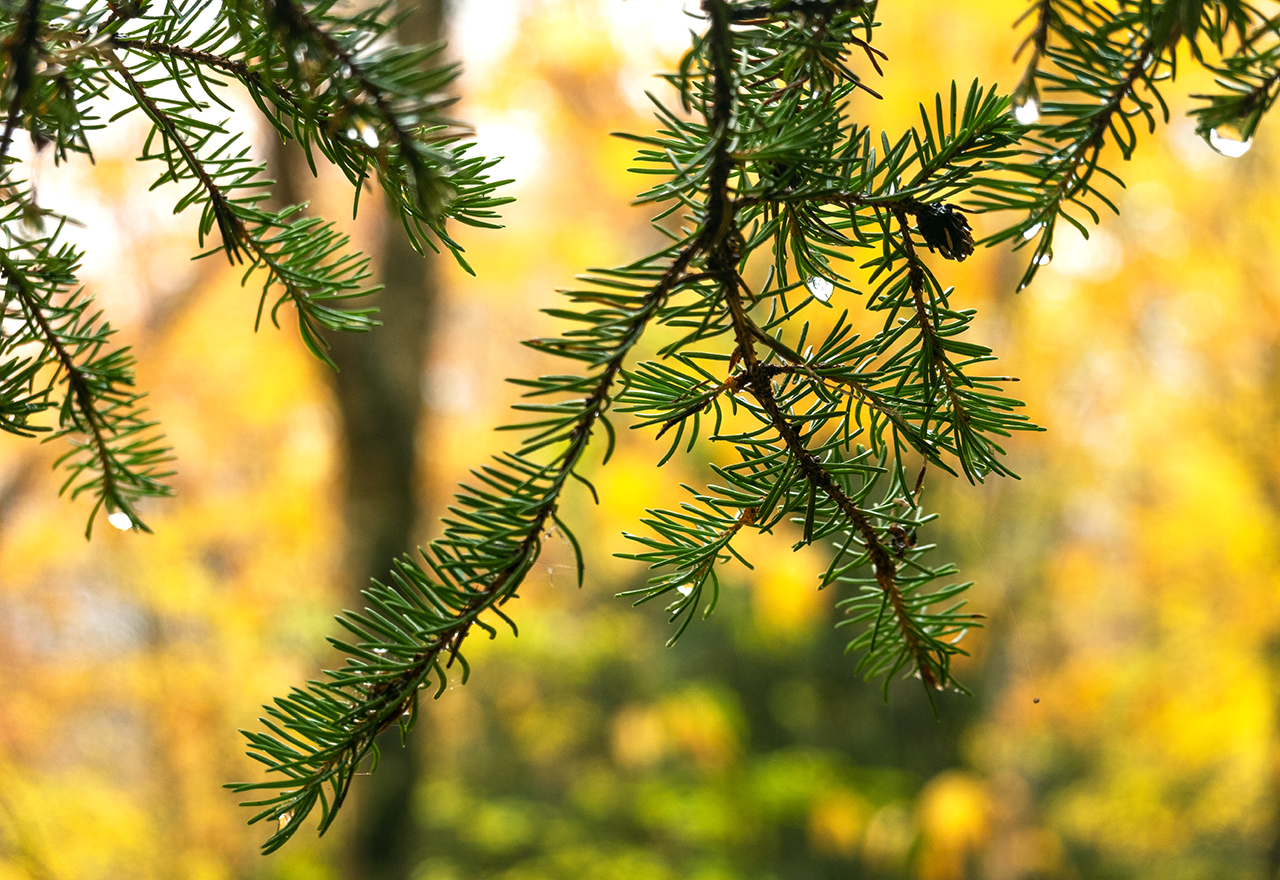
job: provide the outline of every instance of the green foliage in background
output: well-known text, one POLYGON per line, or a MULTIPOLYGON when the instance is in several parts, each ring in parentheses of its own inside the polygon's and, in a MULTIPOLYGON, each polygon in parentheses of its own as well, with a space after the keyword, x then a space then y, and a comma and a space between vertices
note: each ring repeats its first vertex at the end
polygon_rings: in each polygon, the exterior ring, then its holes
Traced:
MULTIPOLYGON (((1010 98, 976 83, 922 103, 919 125, 891 138, 851 119, 849 102, 885 60, 875 47, 875 4, 852 0, 704 1, 705 24, 677 71, 665 76, 679 103, 658 105, 659 130, 641 137, 637 171, 656 178, 639 200, 656 206, 665 247, 626 266, 593 271, 553 314, 572 328, 531 346, 574 362, 579 371, 528 379, 518 448, 475 471, 422 560, 399 559, 391 585, 374 585, 365 612, 345 614, 347 666, 275 702, 249 746, 270 776, 237 788, 266 791, 254 819, 280 822, 265 849, 279 848, 318 805, 321 831, 330 825, 380 731, 412 726, 421 687, 443 691, 475 627, 493 636, 506 611, 552 529, 574 537, 558 513, 564 488, 579 482, 591 438, 600 436, 608 461, 618 412, 670 439, 663 461, 702 442, 712 447, 713 473, 679 510, 650 510, 633 556, 656 571, 634 601, 665 600, 677 635, 718 601, 717 566, 740 557, 732 542, 741 533, 796 522, 801 544, 824 543, 831 558, 819 585, 845 584, 854 594, 843 603, 859 670, 870 677, 918 676, 927 694, 955 687, 950 664, 975 616, 963 610, 963 584, 917 540, 926 475, 938 469, 976 481, 1009 473, 1000 443, 1014 431, 1034 429, 1005 390, 1011 378, 989 373, 992 351, 965 338, 975 316, 939 275, 975 248, 966 213, 1004 212, 1008 226, 985 241, 1033 248, 1023 286, 1049 258, 1059 218, 1087 231, 1117 176, 1100 161, 1132 154, 1140 130, 1169 115, 1159 90, 1187 58, 1211 68, 1220 86, 1195 112, 1200 131, 1222 153, 1241 154, 1278 91, 1278 20, 1240 2, 1082 3, 1040 0, 1028 10, 1028 71, 1010 98), (862 310, 832 311, 836 291, 862 295, 862 310)), ((143 157, 162 163, 158 181, 186 188, 176 208, 200 206, 202 236, 219 229, 218 249, 263 280, 262 311, 294 304, 305 344, 324 360, 323 331, 368 329, 372 315, 345 302, 365 291, 366 264, 327 223, 263 207, 269 187, 244 147, 208 114, 225 80, 238 81, 280 133, 341 167, 356 190, 375 174, 416 244, 457 250, 444 220, 491 225, 495 185, 441 114, 452 69, 426 67, 431 51, 386 45, 386 8, 350 15, 296 0, 228 4, 206 19, 198 8, 3 2, 3 190, 5 326, 0 424, 15 433, 41 430, 38 411, 59 409, 54 435, 72 437, 67 486, 141 528, 134 502, 161 493, 168 454, 133 390, 129 354, 109 347, 110 329, 76 287, 77 252, 57 241, 63 220, 39 204, 10 148, 19 129, 57 157, 88 151, 96 101, 114 91, 152 122, 143 157)))

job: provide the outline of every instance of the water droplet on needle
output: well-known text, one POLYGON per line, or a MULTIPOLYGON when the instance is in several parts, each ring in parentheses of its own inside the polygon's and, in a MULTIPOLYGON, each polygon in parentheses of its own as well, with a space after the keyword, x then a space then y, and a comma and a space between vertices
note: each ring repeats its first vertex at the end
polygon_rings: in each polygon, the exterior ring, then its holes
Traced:
POLYGON ((1036 97, 1029 95, 1022 101, 1014 104, 1014 115, 1016 120, 1023 125, 1032 125, 1039 121, 1040 115, 1040 106, 1036 97))
POLYGON ((1208 133, 1208 142, 1210 147, 1220 154, 1230 158, 1238 158, 1248 152, 1252 145, 1252 137, 1245 138, 1239 128, 1231 124, 1225 124, 1216 127, 1208 133))
POLYGON ((132 529, 133 525, 133 521, 128 514, 121 511, 112 512, 108 517, 108 522, 117 529, 126 531, 132 529))
POLYGON ((818 276, 810 277, 806 282, 806 286, 811 294, 816 298, 824 302, 829 301, 834 291, 834 286, 832 282, 825 278, 818 276))

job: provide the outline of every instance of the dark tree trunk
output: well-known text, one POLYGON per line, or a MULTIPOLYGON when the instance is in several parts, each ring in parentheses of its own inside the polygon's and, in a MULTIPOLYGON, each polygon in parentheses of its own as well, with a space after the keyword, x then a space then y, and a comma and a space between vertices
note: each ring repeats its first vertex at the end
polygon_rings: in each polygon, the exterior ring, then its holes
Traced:
MULTIPOLYGON (((380 266, 382 290, 375 299, 383 326, 369 334, 344 334, 333 340, 332 356, 339 367, 334 386, 342 421, 347 468, 345 515, 348 531, 348 570, 361 588, 372 577, 386 580, 392 558, 413 549, 414 528, 420 516, 416 443, 422 416, 422 375, 428 340, 438 309, 438 268, 431 254, 424 258, 413 249, 397 218, 388 215, 384 228, 380 266)), ((378 771, 364 782, 356 807, 349 852, 351 880, 409 880, 416 854, 412 799, 417 773, 417 751, 412 740, 403 748, 394 728, 380 739, 381 758, 378 771)), ((443 0, 426 0, 398 27, 403 43, 435 43, 443 32, 443 0)))
MULTIPOLYGON (((345 466, 344 515, 347 529, 346 568, 352 603, 361 603, 359 593, 373 577, 386 582, 394 558, 413 549, 413 531, 423 512, 419 506, 416 442, 423 413, 421 383, 424 361, 439 302, 435 255, 421 256, 411 247, 397 217, 388 215, 384 226, 379 273, 384 289, 367 302, 378 309, 382 326, 367 334, 333 334, 331 354, 339 369, 332 384, 340 415, 345 466)), ((417 773, 414 744, 401 748, 398 731, 392 729, 379 742, 381 757, 377 773, 356 786, 348 818, 349 838, 344 874, 352 880, 409 880, 416 855, 412 794, 417 773)), ((432 44, 442 38, 445 0, 423 0, 397 30, 402 43, 432 44)), ((300 155, 282 149, 273 169, 277 182, 276 199, 291 203, 305 199, 300 155)))

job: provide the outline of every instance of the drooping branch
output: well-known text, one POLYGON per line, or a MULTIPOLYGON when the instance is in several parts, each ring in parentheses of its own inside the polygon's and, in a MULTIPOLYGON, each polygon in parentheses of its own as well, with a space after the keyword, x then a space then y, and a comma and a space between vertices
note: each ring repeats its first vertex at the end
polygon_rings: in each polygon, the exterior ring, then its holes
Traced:
MULTIPOLYGON (((721 156, 713 153, 708 217, 715 217, 726 232, 712 244, 708 258, 709 271, 718 278, 721 296, 729 314, 744 375, 735 384, 750 392, 810 484, 835 504, 866 547, 877 582, 893 611, 894 617, 914 664, 925 684, 933 688, 942 686, 936 674, 937 663, 924 649, 912 616, 896 581, 897 567, 883 539, 866 512, 858 507, 808 447, 775 398, 769 370, 763 368, 755 349, 757 331, 747 315, 736 266, 738 255, 733 252, 727 230, 734 229, 735 203, 726 196, 717 200, 716 180, 728 181, 734 159, 726 152, 721 156)), ((716 131, 731 124, 728 95, 732 87, 734 64, 728 5, 724 0, 704 0, 703 7, 712 22, 707 36, 716 111, 725 117, 712 119, 716 131)))

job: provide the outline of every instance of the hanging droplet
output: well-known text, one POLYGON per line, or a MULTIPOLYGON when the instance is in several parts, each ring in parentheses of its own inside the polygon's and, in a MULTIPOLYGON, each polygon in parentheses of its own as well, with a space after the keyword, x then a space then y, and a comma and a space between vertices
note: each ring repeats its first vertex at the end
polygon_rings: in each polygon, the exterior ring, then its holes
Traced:
POLYGON ((1239 127, 1229 123, 1215 127, 1209 132, 1207 140, 1210 147, 1220 154, 1230 158, 1238 158, 1248 152, 1252 145, 1252 137, 1244 137, 1239 127))
POLYGON ((133 528, 133 521, 126 512, 118 511, 108 515, 108 521, 111 525, 120 530, 127 531, 133 528))
POLYGON ((294 815, 292 810, 288 810, 277 817, 280 829, 285 828, 292 820, 294 815))
POLYGON ((676 588, 679 593, 684 596, 689 596, 692 592, 692 586, 688 584, 682 584, 676 588))
POLYGON ((1024 239, 1029 240, 1034 239, 1043 227, 1044 223, 1037 223, 1026 229, 1022 234, 1024 239))
POLYGON ((1052 261, 1053 255, 1051 250, 1047 250, 1035 256, 1034 263, 1038 266, 1043 266, 1047 265, 1052 261))
POLYGON ((834 286, 832 282, 825 278, 818 276, 810 277, 806 282, 806 286, 812 296, 824 302, 829 301, 834 291, 834 286))
POLYGON ((1039 121, 1040 115, 1040 104, 1035 94, 1030 94, 1014 103, 1014 115, 1016 120, 1023 125, 1033 125, 1039 121))

